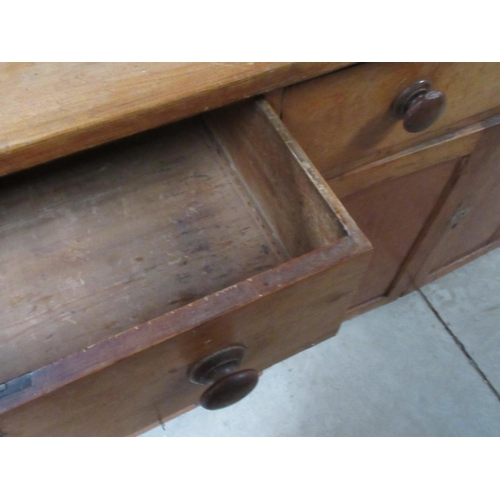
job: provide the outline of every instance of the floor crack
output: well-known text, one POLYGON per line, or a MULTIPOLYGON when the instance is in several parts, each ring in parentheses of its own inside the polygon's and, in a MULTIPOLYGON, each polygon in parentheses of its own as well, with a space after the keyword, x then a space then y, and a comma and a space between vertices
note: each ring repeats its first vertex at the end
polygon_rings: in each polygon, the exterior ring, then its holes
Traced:
POLYGON ((166 430, 164 421, 163 420, 159 407, 155 405, 155 409, 157 413, 157 415, 158 421, 161 426, 164 432, 166 430))
POLYGON ((472 366, 480 376, 494 394, 500 402, 500 394, 496 389, 491 383, 484 372, 481 369, 476 362, 468 352, 463 344, 453 332, 446 323, 437 311, 423 292, 418 288, 415 289, 420 295, 434 314, 438 320, 443 326, 452 338, 457 346, 462 352, 472 366))

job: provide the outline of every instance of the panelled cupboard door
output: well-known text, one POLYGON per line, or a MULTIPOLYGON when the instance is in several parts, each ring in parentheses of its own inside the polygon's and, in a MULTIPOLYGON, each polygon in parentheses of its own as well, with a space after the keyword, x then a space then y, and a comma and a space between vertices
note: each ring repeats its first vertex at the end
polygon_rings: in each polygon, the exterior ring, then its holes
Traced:
POLYGON ((485 130, 481 139, 469 158, 462 174, 455 188, 447 200, 439 216, 422 244, 432 249, 419 270, 415 274, 414 281, 419 286, 434 280, 496 247, 500 244, 500 124, 485 130))
MULTIPOLYGON (((500 137, 495 134, 497 127, 485 132, 484 128, 492 123, 475 125, 377 162, 372 163, 354 171, 328 181, 350 214, 373 244, 374 250, 370 263, 351 307, 353 314, 378 306, 411 290, 418 270, 437 242, 435 231, 442 217, 449 218, 454 214, 443 213, 449 204, 448 200, 456 198, 456 184, 467 185, 468 181, 460 176, 467 168, 474 177, 478 162, 489 166, 497 161, 492 153, 493 145, 500 137), (479 142, 480 142, 469 163, 468 157, 479 142), (427 236, 433 232, 433 239, 427 236), (489 158, 489 162, 485 162, 485 156, 489 158)), ((471 250, 491 238, 494 229, 499 226, 491 219, 482 230, 471 221, 471 226, 463 236, 456 231, 453 243, 448 237, 442 247, 441 261, 446 261, 467 252, 469 248, 460 248, 463 237, 472 238, 477 233, 477 242, 468 241, 471 250), (451 251, 452 243, 456 247, 451 251)), ((492 214, 495 210, 491 205, 494 199, 500 200, 500 186, 491 186, 486 173, 475 179, 473 190, 483 201, 481 206, 489 203, 488 209, 492 214), (479 189, 482 185, 489 195, 485 198, 479 189)), ((500 173, 496 174, 500 182, 500 173)), ((459 210, 461 205, 455 203, 459 210)), ((496 208, 497 214, 500 204, 496 208)))

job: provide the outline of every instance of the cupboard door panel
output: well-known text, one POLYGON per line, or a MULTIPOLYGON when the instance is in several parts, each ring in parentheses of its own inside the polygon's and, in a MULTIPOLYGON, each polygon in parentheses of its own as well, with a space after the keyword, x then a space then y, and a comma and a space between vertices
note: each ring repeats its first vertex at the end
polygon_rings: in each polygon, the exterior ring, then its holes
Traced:
POLYGON ((352 306, 358 306, 387 296, 409 252, 438 204, 441 197, 460 162, 456 159, 430 166, 399 178, 388 180, 347 196, 342 202, 359 227, 370 240, 374 248, 373 256, 352 306))
POLYGON ((434 225, 425 242, 427 246, 432 245, 432 249, 415 278, 417 284, 422 285, 466 263, 495 246, 500 236, 500 126, 498 125, 486 130, 471 156, 455 188, 444 206, 439 218, 434 225))

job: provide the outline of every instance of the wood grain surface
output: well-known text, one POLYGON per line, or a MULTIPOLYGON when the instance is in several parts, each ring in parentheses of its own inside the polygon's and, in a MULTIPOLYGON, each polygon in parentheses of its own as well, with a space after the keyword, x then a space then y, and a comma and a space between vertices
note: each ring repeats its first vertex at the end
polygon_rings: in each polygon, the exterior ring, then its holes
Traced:
MULTIPOLYGON (((59 359, 60 351, 50 362, 28 374, 29 385, 0 399, 0 433, 8 435, 127 435, 197 402, 201 387, 188 382, 187 369, 200 358, 235 343, 248 347, 244 367, 261 370, 336 333, 366 266, 371 246, 347 212, 265 101, 243 103, 214 113, 223 113, 223 119, 198 118, 126 140, 135 146, 127 149, 120 143, 98 150, 62 160, 74 163, 57 170, 76 182, 59 185, 46 174, 52 165, 6 177, 3 182, 21 186, 3 215, 5 234, 24 245, 24 257, 15 261, 27 281, 33 271, 39 296, 52 287, 66 303, 39 311, 28 310, 29 322, 20 308, 14 325, 25 323, 10 340, 21 339, 27 352, 43 359, 43 347, 38 329, 26 333, 44 314, 50 316, 60 344, 67 342, 73 353, 59 359), (104 331, 93 345, 83 326, 102 322, 106 313, 130 324, 129 328, 116 334, 104 331), (69 279, 43 285, 45 263, 69 279), (72 250, 76 240, 90 243, 93 259, 72 250), (151 315, 150 303, 167 312, 144 322, 130 313, 151 315), (79 321, 66 321, 72 310, 79 312, 79 321), (187 283, 193 295, 177 297, 187 283), (46 215, 37 203, 40 197, 50 211, 46 215), (104 210, 105 217, 95 217, 93 207, 104 210), (43 231, 55 223, 64 230, 43 231), (243 159, 255 162, 252 173, 243 159), (219 270, 231 270, 228 276, 218 275, 219 270), (212 280, 207 265, 217 272, 212 280), (204 127, 212 122, 215 134, 204 127), (77 161, 92 155, 90 163, 77 161), (77 295, 88 288, 91 293, 77 295), (115 291, 108 286, 115 281, 115 291)), ((8 277, 12 286, 25 293, 25 283, 16 272, 8 277)), ((23 363, 23 351, 11 355, 23 363)), ((31 301, 25 297, 21 301, 27 309, 31 301)), ((13 248, 6 246, 6 253, 12 256, 13 248)), ((52 332, 45 329, 47 343, 52 332)))
POLYGON ((283 121, 326 179, 333 178, 371 162, 379 160, 464 127, 499 113, 500 101, 500 63, 368 63, 349 67, 335 73, 289 87, 285 90, 281 108, 283 121), (430 128, 418 133, 410 133, 405 130, 402 122, 392 115, 391 106, 398 95, 414 82, 423 79, 430 81, 434 89, 446 93, 447 105, 443 114, 430 128))
POLYGON ((41 367, 144 322, 282 263, 285 259, 276 242, 253 207, 250 198, 233 183, 229 163, 199 119, 193 119, 74 157, 60 160, 51 168, 31 171, 0 179, 0 380, 8 380, 41 367))
POLYGON ((226 104, 336 70, 348 63, 0 63, 0 121, 2 125, 0 140, 0 176, 17 171, 82 150, 191 116, 226 104))
POLYGON ((126 436, 154 423, 160 424, 162 420, 198 402, 205 387, 188 382, 188 368, 200 359, 225 347, 236 344, 245 346, 247 351, 241 367, 260 371, 334 335, 339 326, 365 267, 367 255, 356 252, 349 239, 345 238, 334 251, 332 247, 320 251, 314 256, 303 258, 301 263, 286 263, 273 277, 272 271, 261 274, 226 293, 211 298, 210 302, 176 310, 170 315, 127 334, 128 339, 115 338, 115 344, 122 341, 122 348, 130 344, 132 334, 137 340, 150 337, 155 329, 157 336, 163 331, 163 340, 159 344, 137 353, 22 406, 0 415, 0 432, 7 436, 126 436), (312 260, 317 264, 314 273, 297 280, 291 276, 311 266, 312 260), (234 292, 247 298, 243 307, 230 307, 234 292), (335 253, 338 260, 335 265, 317 266, 320 262, 330 261, 335 253), (182 330, 190 324, 192 328, 182 330))
POLYGON ((497 234, 499 209, 498 198, 498 132, 500 115, 482 121, 353 170, 330 180, 330 185, 374 245, 373 257, 349 315, 359 314, 395 299, 446 272, 470 261, 469 255, 480 255, 483 244, 492 249, 497 234), (479 206, 472 217, 464 217, 455 228, 448 227, 451 217, 470 204, 479 206), (441 259, 449 259, 450 265, 445 262, 437 263, 441 259), (470 154, 472 163, 468 164, 467 159, 470 154))
POLYGON ((446 162, 413 172, 406 175, 379 183, 343 198, 343 204, 374 246, 373 256, 360 286, 359 291, 352 304, 355 307, 385 296, 389 293, 392 284, 417 238, 431 215, 443 191, 456 167, 457 159, 446 162))
POLYGON ((329 184, 337 195, 342 198, 379 183, 396 179, 429 167, 429 165, 436 164, 459 158, 470 154, 480 139, 485 127, 480 123, 473 125, 414 147, 344 174, 330 180, 329 184))
POLYGON ((419 286, 434 280, 470 261, 470 256, 483 254, 483 248, 495 249, 500 232, 500 124, 484 131, 480 140, 475 149, 471 154, 460 178, 422 245, 427 249, 425 262, 418 271, 414 268, 412 275, 414 282, 419 286))

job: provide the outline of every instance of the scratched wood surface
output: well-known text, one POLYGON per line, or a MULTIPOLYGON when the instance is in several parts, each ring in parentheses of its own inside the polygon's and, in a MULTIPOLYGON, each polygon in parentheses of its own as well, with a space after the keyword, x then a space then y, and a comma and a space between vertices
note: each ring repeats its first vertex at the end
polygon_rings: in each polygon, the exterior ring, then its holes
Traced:
POLYGON ((239 106, 237 115, 231 110, 221 109, 208 115, 210 125, 228 153, 238 167, 239 174, 251 197, 265 215, 270 228, 282 244, 290 258, 297 257, 315 249, 330 245, 347 235, 341 223, 342 211, 334 212, 326 203, 324 190, 328 189, 324 181, 295 142, 276 115, 269 104, 264 101, 258 101, 256 105, 252 103, 244 103, 239 106), (303 165, 302 169, 293 168, 297 161, 301 161, 303 165), (238 134, 233 133, 238 128, 238 134))
POLYGON ((336 333, 366 265, 371 246, 267 103, 262 100, 225 109, 2 179, 0 184, 5 193, 2 211, 2 282, 10 292, 1 294, 5 301, 17 296, 18 302, 1 309, 11 328, 4 331, 0 348, 3 364, 19 375, 34 365, 27 388, 0 399, 0 433, 11 435, 90 435, 129 434, 197 402, 200 388, 189 383, 186 374, 190 364, 206 354, 236 342, 248 347, 246 362, 260 370, 336 333))
POLYGON ((342 68, 348 63, 272 63, 0 63, 0 121, 3 125, 0 140, 0 176, 143 131, 246 98, 342 68))
MULTIPOLYGON (((248 347, 247 365, 260 370, 334 334, 343 318, 365 268, 372 247, 265 101, 245 103, 51 164, 2 179, 8 205, 2 212, 4 232, 19 244, 2 247, 14 263, 7 296, 26 294, 16 306, 17 318, 9 317, 19 335, 4 335, 4 346, 21 365, 30 354, 32 364, 49 363, 29 374, 30 383, 25 389, 0 399, 0 432, 9 435, 127 435, 196 403, 200 390, 186 379, 189 366, 204 355, 237 342, 248 347), (35 301, 45 301, 51 289, 61 301, 33 308, 35 301), (42 328, 29 329, 45 315, 47 322, 42 328), (11 349, 15 342, 23 343, 24 352, 11 349), (50 282, 52 274, 59 273, 59 279, 50 282), (33 289, 39 297, 25 296, 33 289)), ((20 373, 16 362, 10 368, 20 373)))
MULTIPOLYGON (((126 436, 179 412, 197 403, 205 387, 190 383, 187 372, 190 366, 203 357, 231 345, 243 345, 247 348, 242 367, 261 371, 284 359, 321 342, 334 335, 340 324, 365 266, 367 254, 361 255, 346 237, 334 252, 330 246, 313 257, 317 264, 323 261, 313 274, 291 284, 284 281, 294 267, 306 269, 312 262, 290 263, 276 277, 267 272, 258 276, 250 283, 245 281, 243 288, 251 287, 263 297, 228 311, 178 335, 172 335, 160 344, 128 357, 102 370, 76 381, 31 402, 0 415, 0 432, 7 436, 126 436), (336 252, 336 263, 331 263, 336 252)), ((144 325, 137 334, 147 336, 149 325, 144 325)), ((164 328, 168 330, 168 318, 163 318, 164 328)), ((172 316, 181 312, 179 308, 172 316)), ((179 326, 187 322, 178 321, 179 326)))
POLYGON ((277 265, 284 260, 276 243, 243 191, 239 191, 231 179, 228 161, 200 123, 183 123, 166 130, 157 131, 86 154, 58 162, 52 168, 0 180, 0 380, 6 380, 33 370, 134 326, 277 265))

